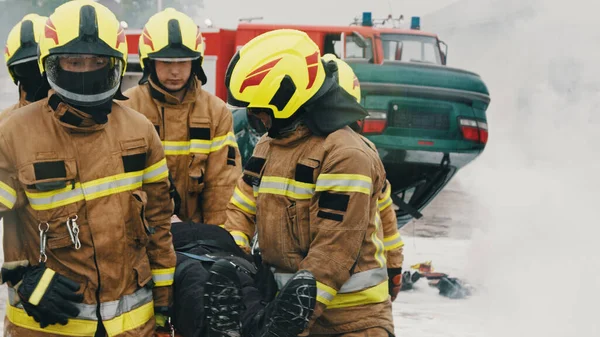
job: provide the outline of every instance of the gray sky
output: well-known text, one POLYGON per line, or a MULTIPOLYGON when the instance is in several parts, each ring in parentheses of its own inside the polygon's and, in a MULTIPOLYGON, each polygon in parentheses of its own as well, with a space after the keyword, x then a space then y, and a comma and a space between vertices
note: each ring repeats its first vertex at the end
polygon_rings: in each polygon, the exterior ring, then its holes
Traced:
POLYGON ((204 0, 204 9, 200 18, 197 18, 198 23, 203 23, 205 18, 210 18, 217 27, 232 28, 236 26, 239 17, 263 16, 265 23, 325 24, 339 24, 346 25, 353 21, 353 17, 360 17, 363 11, 372 11, 374 18, 385 18, 390 12, 390 4, 393 10, 392 15, 397 18, 402 13, 405 17, 416 16, 422 16, 430 12, 444 7, 458 0, 373 0, 369 1, 359 0, 305 0, 301 1, 283 0, 258 0, 254 1, 240 0, 204 0))

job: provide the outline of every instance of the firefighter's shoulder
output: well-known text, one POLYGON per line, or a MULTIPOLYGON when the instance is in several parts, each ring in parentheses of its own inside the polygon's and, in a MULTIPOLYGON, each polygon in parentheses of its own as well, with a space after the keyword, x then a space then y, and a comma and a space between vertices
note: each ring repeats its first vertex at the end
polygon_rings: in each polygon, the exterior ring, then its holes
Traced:
POLYGON ((371 152, 373 150, 368 141, 366 143, 365 138, 355 132, 349 127, 344 127, 333 132, 326 136, 322 146, 324 147, 325 151, 329 152, 334 151, 348 151, 352 152, 353 149, 362 152, 371 152))

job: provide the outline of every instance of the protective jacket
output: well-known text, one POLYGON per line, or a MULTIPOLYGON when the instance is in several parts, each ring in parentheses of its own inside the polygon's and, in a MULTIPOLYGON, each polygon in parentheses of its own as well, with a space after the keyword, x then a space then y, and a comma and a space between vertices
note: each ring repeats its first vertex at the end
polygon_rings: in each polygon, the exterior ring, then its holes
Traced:
POLYGON ((221 225, 225 222, 227 204, 232 194, 237 180, 241 174, 241 159, 233 130, 233 118, 225 103, 215 96, 203 90, 199 81, 194 77, 189 86, 188 91, 181 102, 176 98, 154 84, 150 78, 146 83, 130 89, 124 93, 130 99, 123 103, 143 114, 152 122, 162 141, 167 159, 167 163, 176 188, 181 198, 181 207, 177 215, 183 220, 221 225))
MULTIPOLYGON (((16 336, 93 336, 100 318, 109 336, 151 336, 154 330, 154 306, 170 306, 172 294, 171 288, 176 260, 169 229, 172 206, 168 192, 168 171, 162 147, 153 126, 137 112, 114 103, 106 124, 97 124, 90 116, 67 105, 56 94, 24 107, 0 125, 0 216, 14 215, 18 225, 23 231, 23 244, 29 264, 34 265, 46 259, 46 266, 80 284, 84 299, 79 305, 80 315, 65 325, 51 325, 43 330, 22 308, 10 287, 5 323, 5 335, 16 336)), ((5 256, 17 256, 13 246, 5 247, 5 256)))
POLYGON ((387 281, 387 273, 381 220, 378 210, 378 200, 385 182, 385 172, 376 151, 347 126, 324 136, 315 136, 306 127, 300 126, 291 136, 281 139, 273 139, 267 136, 261 138, 237 185, 228 208, 226 226, 239 244, 245 244, 257 229, 263 261, 275 269, 275 276, 280 287, 288 281, 294 272, 303 269, 311 271, 317 280, 318 302, 310 334, 337 334, 379 327, 393 333, 393 326, 387 281))

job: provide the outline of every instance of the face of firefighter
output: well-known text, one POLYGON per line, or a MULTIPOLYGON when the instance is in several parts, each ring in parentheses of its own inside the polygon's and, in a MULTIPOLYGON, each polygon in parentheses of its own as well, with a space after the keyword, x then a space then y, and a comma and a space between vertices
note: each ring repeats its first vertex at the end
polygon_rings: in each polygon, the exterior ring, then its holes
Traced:
MULTIPOLYGON (((272 119, 269 113, 260 109, 255 109, 249 108, 248 111, 249 116, 252 118, 258 119, 263 124, 264 128, 263 132, 270 129, 272 126, 272 119)), ((255 127, 255 129, 259 129, 261 128, 255 127)))
POLYGON ((175 92, 183 90, 187 83, 190 77, 192 69, 192 60, 174 62, 162 61, 157 60, 155 63, 155 71, 160 84, 170 91, 175 92))
POLYGON ((107 66, 110 60, 108 57, 97 56, 93 55, 64 55, 66 56, 61 56, 59 60, 60 66, 63 69, 70 72, 74 72, 78 73, 95 71, 103 68, 107 66))

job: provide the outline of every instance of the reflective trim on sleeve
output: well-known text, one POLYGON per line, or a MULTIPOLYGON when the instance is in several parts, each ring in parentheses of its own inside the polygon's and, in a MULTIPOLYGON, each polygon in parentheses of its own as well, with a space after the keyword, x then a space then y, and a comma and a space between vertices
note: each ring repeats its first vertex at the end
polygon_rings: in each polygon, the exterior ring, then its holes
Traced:
POLYGON ((320 174, 317 179, 316 186, 316 192, 326 191, 347 192, 356 192, 371 195, 372 181, 370 177, 358 174, 320 174))
POLYGON ((11 187, 3 182, 0 181, 0 201, 3 205, 9 209, 13 208, 17 198, 16 197, 16 191, 11 187))
POLYGON ((259 194, 273 194, 285 196, 300 200, 311 199, 314 194, 316 185, 314 184, 300 182, 292 179, 282 177, 268 176, 263 176, 258 191, 259 194))
POLYGON ((236 186, 233 194, 230 200, 230 202, 243 211, 249 214, 254 215, 256 214, 256 203, 245 195, 240 189, 236 186))
POLYGON ((317 285, 317 301, 321 302, 327 306, 332 302, 337 294, 337 290, 317 281, 316 283, 317 285))
POLYGON ((386 251, 393 250, 397 248, 405 246, 402 238, 400 235, 400 233, 396 232, 397 233, 389 237, 385 237, 384 240, 385 249, 386 251))
POLYGON ((234 239, 237 245, 243 247, 250 247, 250 242, 248 236, 243 233, 244 232, 238 231, 231 231, 230 234, 234 239))
POLYGON ((157 287, 165 286, 169 286, 173 284, 175 270, 174 266, 173 268, 159 269, 152 269, 152 278, 154 282, 154 286, 157 287))
POLYGON ((382 225, 380 216, 378 211, 375 215, 375 231, 371 235, 371 239, 376 248, 375 257, 380 267, 385 267, 386 265, 385 248, 384 244, 378 235, 379 230, 382 225))
POLYGON ((143 172, 143 184, 147 184, 162 180, 168 178, 168 170, 167 163, 165 157, 163 159, 156 163, 146 168, 143 172))

